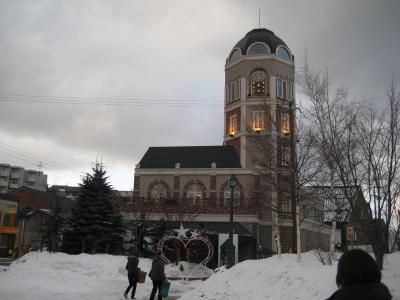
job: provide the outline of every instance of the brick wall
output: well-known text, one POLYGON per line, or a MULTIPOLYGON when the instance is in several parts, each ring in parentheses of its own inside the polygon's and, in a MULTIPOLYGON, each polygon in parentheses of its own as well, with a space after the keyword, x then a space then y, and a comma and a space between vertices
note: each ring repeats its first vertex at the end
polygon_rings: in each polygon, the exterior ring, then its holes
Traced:
POLYGON ((43 209, 47 209, 49 208, 47 204, 43 201, 39 199, 39 198, 28 191, 20 190, 22 191, 17 192, 15 198, 17 199, 20 208, 26 207, 30 207, 33 210, 43 209))

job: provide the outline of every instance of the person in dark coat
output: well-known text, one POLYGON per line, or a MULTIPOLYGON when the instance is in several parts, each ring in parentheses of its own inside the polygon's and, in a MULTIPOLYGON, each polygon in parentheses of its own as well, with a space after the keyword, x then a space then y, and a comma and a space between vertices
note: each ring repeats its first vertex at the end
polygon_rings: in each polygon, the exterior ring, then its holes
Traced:
POLYGON ((150 300, 154 300, 155 295, 158 288, 158 300, 162 300, 162 296, 160 294, 161 286, 163 281, 166 281, 166 278, 164 270, 164 263, 162 259, 164 257, 164 253, 162 252, 157 252, 156 256, 152 262, 152 266, 149 275, 153 283, 153 288, 150 296, 150 300))
POLYGON ((381 281, 381 271, 373 258, 365 251, 359 249, 356 249, 345 252, 339 260, 336 278, 336 282, 339 288, 336 292, 329 297, 328 300, 355 300, 359 299, 366 300, 390 300, 392 297, 387 287, 381 281))
POLYGON ((126 269, 128 272, 128 277, 129 285, 126 289, 124 293, 124 297, 127 298, 127 296, 131 288, 132 288, 131 297, 131 299, 135 299, 135 295, 137 284, 139 277, 140 268, 138 268, 139 260, 136 256, 128 256, 127 260, 126 269))

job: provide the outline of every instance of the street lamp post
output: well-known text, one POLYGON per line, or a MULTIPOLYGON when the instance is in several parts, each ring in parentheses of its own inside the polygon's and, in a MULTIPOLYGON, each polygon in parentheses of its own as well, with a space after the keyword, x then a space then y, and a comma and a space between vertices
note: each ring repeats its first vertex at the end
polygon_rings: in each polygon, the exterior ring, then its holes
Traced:
POLYGON ((230 224, 229 239, 229 243, 228 264, 228 268, 232 267, 235 263, 235 256, 233 240, 233 210, 234 204, 233 206, 234 198, 234 190, 237 184, 237 179, 234 175, 230 175, 228 180, 228 184, 230 188, 231 195, 230 196, 230 224))

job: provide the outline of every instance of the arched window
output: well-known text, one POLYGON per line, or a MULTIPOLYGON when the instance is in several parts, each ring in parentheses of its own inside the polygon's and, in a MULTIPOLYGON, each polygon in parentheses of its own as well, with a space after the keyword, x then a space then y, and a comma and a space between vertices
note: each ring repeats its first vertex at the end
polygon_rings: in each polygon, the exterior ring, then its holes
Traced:
MULTIPOLYGON (((224 206, 230 206, 231 200, 231 190, 229 186, 228 181, 226 181, 220 186, 219 191, 219 195, 220 203, 224 206)), ((240 206, 242 199, 243 196, 242 191, 242 186, 239 180, 238 180, 236 185, 234 189, 233 190, 233 204, 235 207, 240 206)))
MULTIPOLYGON (((240 205, 240 200, 241 196, 240 189, 237 185, 233 191, 233 203, 234 207, 236 207, 240 205)), ((227 184, 226 187, 224 189, 224 205, 226 206, 230 206, 231 196, 231 190, 227 184)))
POLYGON ((236 61, 237 60, 241 57, 242 54, 240 49, 236 49, 232 51, 230 55, 229 61, 232 62, 236 61))
POLYGON ((278 48, 276 50, 276 55, 283 58, 287 60, 291 60, 291 56, 289 52, 286 48, 282 46, 278 46, 278 48))
POLYGON ((248 95, 249 96, 264 96, 268 87, 267 84, 267 78, 268 80, 267 74, 264 70, 260 69, 255 69, 251 74, 249 78, 248 95))
POLYGON ((158 203, 161 201, 159 200, 163 200, 167 199, 168 195, 168 186, 165 182, 161 181, 154 181, 149 187, 149 194, 151 201, 158 203))
POLYGON ((247 54, 250 55, 261 55, 270 54, 270 50, 268 46, 266 44, 262 43, 253 43, 248 49, 247 54))
POLYGON ((201 205, 204 197, 205 191, 205 187, 201 182, 197 181, 193 181, 188 183, 185 189, 186 191, 186 197, 189 205, 201 205))

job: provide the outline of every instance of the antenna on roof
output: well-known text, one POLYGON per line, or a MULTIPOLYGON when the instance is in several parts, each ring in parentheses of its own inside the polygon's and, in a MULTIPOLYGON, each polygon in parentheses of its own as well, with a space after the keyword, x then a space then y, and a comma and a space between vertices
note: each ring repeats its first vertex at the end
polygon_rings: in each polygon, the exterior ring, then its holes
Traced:
POLYGON ((39 161, 37 165, 38 166, 38 170, 41 171, 42 166, 42 162, 39 161))
POLYGON ((259 23, 258 21, 259 25, 258 27, 260 30, 260 16, 261 12, 260 11, 260 7, 259 9, 259 17, 258 15, 259 18, 258 19, 259 23))

